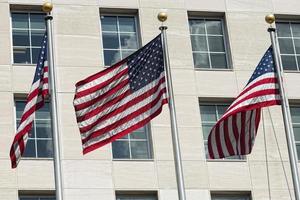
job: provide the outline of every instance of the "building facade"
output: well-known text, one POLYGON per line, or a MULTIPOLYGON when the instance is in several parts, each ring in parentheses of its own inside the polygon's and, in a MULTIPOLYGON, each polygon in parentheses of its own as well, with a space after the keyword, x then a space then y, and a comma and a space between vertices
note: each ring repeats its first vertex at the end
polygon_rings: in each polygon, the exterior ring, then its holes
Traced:
MULTIPOLYGON (((55 63, 57 78, 59 125, 61 148, 64 200, 134 200, 177 200, 176 181, 168 107, 164 107, 163 112, 146 126, 123 138, 83 156, 80 136, 72 103, 76 82, 107 67, 130 54, 160 33, 157 15, 161 9, 167 9, 168 15, 167 25, 168 45, 173 81, 181 151, 187 200, 240 200, 291 199, 294 195, 286 142, 280 106, 274 106, 269 109, 264 109, 257 138, 251 155, 218 160, 207 159, 206 143, 209 130, 245 85, 262 56, 271 43, 264 18, 266 14, 272 13, 276 15, 281 58, 284 66, 287 95, 290 101, 296 145, 300 144, 300 41, 300 2, 296 0, 281 1, 277 0, 209 0, 126 0, 53 0, 53 26, 55 63)), ((51 127, 48 103, 37 113, 24 156, 16 169, 10 168, 9 149, 25 104, 26 96, 30 88, 42 37, 45 30, 41 8, 43 0, 0 0, 0 175, 0 200, 53 200, 55 192, 51 127)))

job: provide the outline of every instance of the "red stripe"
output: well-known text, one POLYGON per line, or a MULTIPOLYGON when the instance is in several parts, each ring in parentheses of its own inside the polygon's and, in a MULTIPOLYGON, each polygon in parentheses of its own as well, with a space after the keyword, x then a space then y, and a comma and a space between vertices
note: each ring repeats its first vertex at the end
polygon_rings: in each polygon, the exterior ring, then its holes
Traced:
POLYGON ((122 89, 129 84, 129 80, 127 79, 119 83, 111 89, 97 97, 92 99, 89 101, 73 106, 75 107, 75 111, 78 111, 86 108, 89 107, 97 102, 107 98, 111 95, 122 89))
POLYGON ((121 60, 121 61, 112 66, 101 71, 88 77, 83 80, 80 81, 75 84, 76 88, 93 81, 101 77, 102 76, 104 76, 114 70, 122 65, 128 61, 125 60, 121 60))
MULTIPOLYGON (((83 149, 83 154, 89 153, 89 152, 94 150, 116 140, 117 139, 122 137, 132 132, 137 129, 142 127, 147 124, 150 120, 154 118, 161 113, 162 109, 162 106, 159 109, 147 118, 144 119, 138 123, 119 133, 105 140, 100 141, 83 149)), ((164 104, 168 103, 167 99, 163 99, 162 104, 162 105, 164 104)), ((100 130, 96 132, 94 133, 100 136, 102 132, 100 130)), ((82 144, 84 144, 83 142, 82 144)))
POLYGON ((237 115, 235 114, 236 115, 232 115, 232 127, 235 138, 235 143, 236 141, 235 145, 235 149, 237 154, 239 154, 238 142, 239 140, 239 133, 237 125, 237 115))
MULTIPOLYGON (((148 104, 133 112, 126 116, 111 124, 97 131, 95 131, 99 133, 101 132, 103 134, 114 129, 122 124, 123 124, 132 119, 133 119, 138 116, 144 113, 149 110, 153 107, 159 102, 162 95, 160 96, 159 96, 151 102, 148 104)), ((94 132, 89 135, 89 136, 84 139, 83 140, 84 143, 90 139, 94 138, 95 137, 99 136, 99 134, 94 134, 96 133, 94 132)), ((84 132, 83 133, 80 129, 81 134, 85 133, 84 132)), ((162 107, 162 104, 161 105, 162 107)))
POLYGON ((115 75, 111 78, 105 81, 100 83, 100 84, 95 85, 92 87, 87 89, 80 92, 76 92, 75 95, 75 99, 88 95, 102 89, 103 88, 107 86, 113 82, 117 80, 119 80, 124 76, 125 79, 127 77, 125 76, 128 72, 128 68, 125 68, 124 70, 115 75))
POLYGON ((219 156, 219 158, 223 158, 224 156, 221 143, 220 138, 220 130, 219 132, 220 126, 218 126, 216 127, 215 136, 216 144, 219 156))
POLYGON ((249 130, 248 146, 247 154, 248 152, 248 155, 250 151, 251 153, 252 143, 252 139, 255 139, 253 138, 252 137, 252 132, 256 130, 254 129, 253 128, 252 119, 254 110, 252 110, 251 113, 250 117, 249 130))
POLYGON ((240 141, 239 141, 240 143, 241 155, 244 155, 245 153, 245 126, 246 114, 245 112, 241 112, 241 122, 240 120, 241 126, 240 137, 240 141))
POLYGON ((229 155, 234 155, 234 152, 230 138, 228 130, 228 120, 224 120, 223 133, 224 131, 224 137, 226 145, 229 155))
MULTIPOLYGON (((129 90, 124 93, 120 95, 101 106, 87 113, 82 116, 77 117, 77 122, 81 122, 93 117, 101 112, 115 104, 117 104, 123 99, 131 94, 132 94, 129 90)), ((161 85, 165 80, 164 77, 162 80, 161 78, 157 85, 139 96, 133 98, 125 104, 116 109, 121 111, 125 110, 125 108, 129 107, 152 95, 156 92, 157 92, 161 85)), ((108 114, 114 112, 114 113, 118 113, 118 111, 111 108, 109 113, 106 114, 108 114)))

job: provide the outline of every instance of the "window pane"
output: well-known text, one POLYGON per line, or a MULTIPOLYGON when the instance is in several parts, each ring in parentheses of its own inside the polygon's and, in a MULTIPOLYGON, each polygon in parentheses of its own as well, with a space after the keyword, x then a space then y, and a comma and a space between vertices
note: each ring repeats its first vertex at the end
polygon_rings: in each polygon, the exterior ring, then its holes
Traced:
POLYGON ((28 139, 26 146, 25 151, 23 155, 23 157, 36 157, 36 153, 35 148, 36 150, 35 145, 35 140, 31 139, 28 139))
POLYGON ((37 140, 37 147, 38 157, 53 157, 53 149, 52 140, 37 140))
POLYGON ((45 18, 44 20, 45 15, 41 14, 30 14, 30 19, 31 25, 30 23, 31 29, 45 29, 45 18))
POLYGON ((130 142, 131 148, 132 158, 137 159, 145 159, 149 158, 148 147, 148 143, 145 141, 132 141, 130 142))
POLYGON ((36 112, 36 118, 39 119, 50 119, 50 103, 47 103, 46 101, 45 105, 36 112))
POLYGON ((116 141, 112 143, 113 153, 113 158, 117 159, 120 158, 130 158, 129 148, 129 144, 128 141, 116 141))
POLYGON ((120 59, 121 61, 120 54, 119 50, 104 50, 104 54, 105 66, 110 66, 115 63, 119 61, 120 59))
POLYGON ((298 23, 292 23, 291 25, 294 38, 295 37, 300 37, 300 24, 298 23))
POLYGON ((193 53, 193 55, 194 63, 195 67, 200 68, 208 68, 210 67, 209 62, 208 54, 206 53, 193 53))
POLYGON ((45 33, 44 31, 32 31, 31 34, 31 44, 32 46, 36 46, 40 47, 42 43, 43 37, 45 33))
POLYGON ((205 105, 201 105, 200 107, 201 119, 202 121, 209 122, 215 122, 217 121, 216 114, 216 108, 215 106, 205 105))
POLYGON ((279 38, 278 41, 279 41, 280 51, 281 54, 293 54, 295 53, 293 47, 293 43, 291 38, 279 38))
POLYGON ((25 107, 26 103, 25 101, 17 101, 15 102, 16 110, 16 116, 17 118, 21 118, 23 111, 25 107))
POLYGON ((298 159, 299 161, 300 159, 300 144, 296 144, 297 153, 298 159))
POLYGON ((147 130, 143 127, 139 129, 130 134, 129 135, 131 139, 147 139, 146 131, 147 130))
POLYGON ((276 23, 277 33, 278 36, 281 37, 291 37, 291 33, 289 23, 276 23))
POLYGON ((300 125, 296 126, 295 124, 293 127, 293 128, 295 139, 295 141, 299 141, 300 143, 300 125))
POLYGON ((205 51, 209 50, 207 48, 207 43, 206 38, 205 36, 193 35, 191 36, 192 50, 195 51, 205 51))
POLYGON ((36 119, 35 121, 36 127, 36 137, 39 138, 52 138, 51 128, 51 124, 50 120, 40 120, 36 119))
POLYGON ((292 123, 300 123, 300 107, 291 107, 290 111, 291 109, 292 123))
POLYGON ((212 52, 225 52, 225 50, 223 38, 222 36, 208 36, 209 50, 212 52))
POLYGON ((108 33, 104 32, 102 33, 103 35, 103 48, 114 49, 119 49, 120 47, 119 43, 118 34, 116 33, 108 33))
POLYGON ((101 16, 101 19, 102 31, 117 31, 117 17, 109 16, 101 16))
POLYGON ((20 197, 20 200, 40 200, 36 197, 20 197))
POLYGON ((287 56, 283 55, 281 56, 283 68, 286 70, 297 70, 296 59, 295 61, 295 56, 287 56))
POLYGON ((294 39, 295 48, 296 50, 296 54, 300 54, 300 39, 294 39))
POLYGON ((28 14, 22 13, 12 13, 12 27, 15 28, 29 28, 28 18, 28 14))
POLYGON ((121 17, 117 18, 119 19, 119 28, 120 32, 136 32, 135 22, 135 18, 133 17, 121 17))
POLYGON ((122 59, 125 58, 135 52, 134 50, 130 51, 131 50, 123 50, 121 51, 122 55, 122 59))
POLYGON ((28 46, 30 45, 29 40, 29 31, 27 30, 13 30, 13 45, 16 46, 28 46))
POLYGON ((214 125, 215 124, 202 124, 202 129, 204 140, 207 140, 208 138, 208 136, 211 130, 214 125))
POLYGON ((42 197, 44 198, 40 198, 40 200, 55 200, 57 198, 53 197, 42 197))
POLYGON ((40 52, 40 48, 32 48, 32 61, 33 65, 35 63, 37 63, 39 54, 40 52))
POLYGON ((211 58, 211 64, 212 68, 220 68, 224 69, 227 68, 226 55, 224 54, 216 54, 212 53, 210 54, 211 58))
POLYGON ((218 114, 217 119, 221 118, 226 111, 228 107, 226 104, 226 106, 222 105, 217 105, 218 114))
POLYGON ((122 49, 137 49, 138 47, 136 34, 132 33, 127 34, 121 33, 120 35, 121 45, 122 49))
POLYGON ((27 63, 25 64, 31 63, 30 54, 30 48, 20 47, 14 47, 13 49, 14 63, 27 63))
POLYGON ((205 24, 204 20, 189 20, 189 26, 191 35, 192 34, 205 34, 205 24))
POLYGON ((207 34, 221 35, 223 34, 222 27, 222 22, 220 21, 215 21, 207 20, 206 22, 207 34))
POLYGON ((157 200, 157 197, 154 195, 143 195, 135 194, 129 195, 131 194, 127 194, 125 195, 116 195, 116 199, 119 200, 157 200))

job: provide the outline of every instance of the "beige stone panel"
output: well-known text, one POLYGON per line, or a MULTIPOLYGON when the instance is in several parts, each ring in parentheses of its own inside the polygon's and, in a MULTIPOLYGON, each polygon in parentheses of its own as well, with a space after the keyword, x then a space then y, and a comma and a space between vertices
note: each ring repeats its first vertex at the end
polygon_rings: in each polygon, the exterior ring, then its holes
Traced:
POLYGON ((78 82, 104 69, 100 67, 58 67, 56 71, 57 73, 57 91, 59 92, 63 92, 74 93, 76 88, 75 85, 78 82))
POLYGON ((209 190, 201 189, 187 189, 186 192, 186 198, 189 200, 200 200, 198 199, 205 200, 210 200, 210 194, 209 190))
POLYGON ((108 144, 87 154, 83 155, 82 150, 82 146, 80 134, 79 130, 77 126, 64 126, 59 130, 61 130, 62 144, 62 153, 63 151, 62 159, 71 160, 85 160, 83 159, 90 160, 108 160, 110 161, 112 157, 111 148, 111 144, 108 144))
MULTIPOLYGON (((1 134, 0 135, 0 147, 1 145, 0 158, 3 159, 10 159, 10 158, 9 154, 11 145, 12 145, 13 139, 15 135, 15 130, 14 126, 10 125, 0 125, 1 134)), ((1 173, 1 169, 0 171, 1 173)))
POLYGON ((184 0, 162 0, 164 1, 158 0, 149 1, 147 0, 140 0, 139 3, 140 3, 140 7, 155 8, 159 8, 159 9, 163 8, 167 8, 171 10, 172 9, 183 9, 185 6, 184 0))
POLYGON ((53 160, 51 159, 29 159, 23 158, 18 165, 17 172, 17 180, 18 188, 21 190, 33 190, 37 188, 42 189, 52 190, 55 188, 54 173, 53 164, 53 160))
POLYGON ((300 73, 285 73, 285 76, 286 92, 289 99, 299 99, 300 97, 300 92, 299 94, 300 88, 300 84, 296 84, 294 83, 298 83, 300 79, 300 73))
MULTIPOLYGON (((1 176, 0 183, 0 188, 6 188, 6 189, 11 188, 15 188, 17 185, 17 181, 16 170, 11 169, 11 165, 10 160, 0 160, 0 178, 1 176)), ((7 155, 9 155, 9 152, 7 152, 7 155)), ((1 192, 2 189, 0 189, 1 192)))
POLYGON ((117 8, 115 9, 122 8, 130 8, 130 9, 134 8, 138 8, 139 6, 139 0, 129 0, 125 1, 121 0, 100 0, 98 1, 101 8, 117 8))
POLYGON ((218 97, 222 98, 231 97, 236 97, 237 95, 237 90, 235 72, 231 71, 200 71, 200 70, 195 72, 196 79, 197 85, 196 84, 197 89, 197 93, 199 97, 218 97))
POLYGON ((203 138, 201 128, 199 127, 179 127, 179 138, 181 150, 181 154, 182 160, 188 160, 186 161, 195 160, 205 160, 205 154, 203 138))
POLYGON ((0 32, 6 32, 6 33, 10 32, 10 15, 9 4, 5 3, 1 3, 2 2, 7 2, 7 0, 5 1, 0 1, 0 14, 1 20, 2 18, 1 23, 0 32))
POLYGON ((200 11, 217 12, 225 12, 226 8, 225 4, 225 0, 209 0, 211 1, 203 0, 196 0, 198 1, 192 0, 185 0, 186 7, 188 11, 200 11))
POLYGON ((58 102, 59 120, 61 125, 66 126, 72 126, 76 127, 77 125, 76 117, 75 112, 73 105, 73 102, 74 94, 68 93, 58 93, 58 102))
POLYGON ((290 0, 286 1, 276 0, 272 0, 274 9, 274 13, 279 14, 285 14, 289 13, 297 15, 299 15, 300 13, 299 11, 300 3, 298 0, 290 0))
POLYGON ((1 101, 0 108, 1 112, 0 113, 0 125, 8 125, 12 127, 16 126, 15 125, 14 116, 15 116, 14 111, 14 102, 13 95, 12 93, 4 92, 0 92, 0 97, 1 101))
POLYGON ((65 189, 64 191, 64 195, 65 199, 76 200, 97 200, 101 199, 106 200, 113 200, 115 195, 114 196, 114 191, 111 189, 102 189, 96 188, 98 189, 65 189))
POLYGON ((176 69, 172 69, 172 78, 174 95, 195 95, 197 94, 196 87, 196 78, 193 70, 186 70, 176 69))
POLYGON ((244 88, 247 84, 254 71, 256 66, 255 67, 254 65, 252 70, 242 71, 235 71, 237 83, 238 91, 239 94, 244 88))
POLYGON ((54 18, 56 19, 55 24, 55 28, 56 34, 63 35, 91 35, 99 37, 100 35, 100 27, 99 8, 95 6, 79 6, 78 4, 76 5, 61 6, 61 5, 56 6, 54 14, 54 18))
POLYGON ((268 165, 269 169, 270 185, 271 190, 280 190, 287 189, 289 184, 289 188, 292 189, 293 187, 289 162, 283 162, 284 167, 283 167, 281 162, 269 162, 268 165))
POLYGON ((265 200, 269 199, 280 200, 290 200, 295 198, 294 195, 294 191, 291 190, 290 192, 287 190, 270 190, 270 191, 266 189, 255 189, 251 191, 252 197, 253 199, 258 200, 265 200))
POLYGON ((108 188, 112 188, 113 185, 112 180, 112 169, 111 162, 91 160, 84 160, 86 161, 78 160, 64 160, 62 163, 63 167, 64 187, 70 189, 76 189, 83 188, 90 189, 103 188, 101 189, 108 188))
POLYGON ((11 66, 0 66, 0 91, 12 91, 12 84, 11 75, 12 71, 11 70, 11 66))
POLYGON ((257 65, 265 52, 271 43, 270 41, 269 34, 266 29, 267 29, 267 25, 264 19, 266 13, 244 12, 227 12, 226 15, 227 27, 229 35, 230 48, 232 55, 231 55, 233 62, 235 70, 248 70, 252 71, 257 65))
POLYGON ((27 94, 30 90, 33 79, 35 68, 35 66, 34 65, 22 66, 16 66, 15 64, 12 68, 12 75, 13 91, 16 93, 22 93, 27 94))
POLYGON ((176 101, 175 102, 176 111, 178 126, 185 127, 197 127, 201 126, 200 114, 199 107, 199 102, 197 97, 195 96, 185 96, 181 95, 175 97, 176 101))
POLYGON ((206 162, 202 161, 183 161, 183 166, 184 176, 185 186, 188 190, 189 189, 208 188, 209 184, 208 179, 208 171, 207 167, 206 162))
POLYGON ((158 183, 160 189, 172 189, 177 187, 176 177, 174 161, 158 161, 157 164, 158 183))
MULTIPOLYGON (((140 30, 142 38, 142 44, 144 45, 152 39, 161 32, 159 29, 159 28, 161 25, 162 24, 158 21, 157 16, 160 11, 160 9, 156 9, 150 8, 141 7, 140 9, 139 7, 139 18, 140 30)), ((168 19, 167 21, 164 23, 168 23, 168 19)))
POLYGON ((266 162, 249 162, 249 166, 251 177, 252 185, 253 189, 268 189, 268 174, 266 162))
POLYGON ((175 189, 161 189, 160 188, 159 193, 158 195, 160 200, 178 200, 178 191, 175 189))
POLYGON ((29 5, 41 5, 46 1, 40 0, 8 0, 6 1, 10 4, 14 4, 29 5))
POLYGON ((245 11, 251 12, 255 11, 256 12, 269 12, 273 11, 273 9, 272 0, 257 0, 253 1, 249 0, 226 0, 226 7, 227 11, 242 12, 247 12, 245 11))
POLYGON ((72 5, 80 5, 84 6, 89 5, 98 5, 98 0, 52 0, 53 4, 57 4, 72 5))
POLYGON ((134 190, 145 189, 157 189, 158 186, 157 179, 155 163, 150 160, 148 161, 114 161, 112 165, 113 165, 113 174, 114 184, 115 188, 119 190, 126 189, 134 190))
POLYGON ((0 195, 2 199, 9 200, 14 200, 18 199, 18 193, 17 189, 0 189, 0 195))
POLYGON ((154 126, 159 126, 170 127, 170 118, 169 109, 167 104, 166 103, 163 107, 162 112, 157 116, 153 119, 151 120, 151 124, 154 126))
POLYGON ((101 55, 100 45, 101 45, 99 36, 82 36, 58 35, 54 38, 56 39, 55 43, 56 47, 56 66, 58 67, 62 66, 67 67, 80 67, 84 66, 91 67, 96 67, 102 64, 100 59, 101 55))
POLYGON ((155 160, 173 160, 173 153, 172 142, 171 129, 170 127, 166 127, 152 126, 151 129, 152 138, 153 142, 153 146, 154 156, 155 160))
MULTIPOLYGON (((10 34, 12 34, 8 31, 0 31, 0 41, 1 45, 0 52, 0 65, 11 65, 11 60, 12 48, 10 38, 10 34)), ((6 18, 5 16, 4 20, 6 18)), ((1 9, 0 11, 1 13, 1 9)))
POLYGON ((209 161, 211 162, 207 162, 208 168, 209 179, 210 187, 211 190, 225 190, 223 189, 230 190, 250 190, 251 184, 251 180, 249 170, 248 163, 244 161, 236 162, 238 161, 209 161), (232 181, 233 179, 234 177, 234 181, 232 181))

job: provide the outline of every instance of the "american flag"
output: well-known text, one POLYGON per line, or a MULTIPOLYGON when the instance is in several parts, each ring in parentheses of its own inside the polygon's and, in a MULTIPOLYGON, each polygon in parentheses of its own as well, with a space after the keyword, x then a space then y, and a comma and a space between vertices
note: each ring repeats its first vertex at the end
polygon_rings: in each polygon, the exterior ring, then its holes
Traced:
POLYGON ((35 116, 35 112, 42 107, 43 107, 45 99, 49 92, 48 87, 48 75, 47 52, 47 35, 45 34, 43 38, 40 52, 37 64, 33 81, 31 87, 30 91, 27 97, 27 101, 15 136, 10 150, 10 155, 12 168, 16 168, 19 161, 25 150, 28 137, 28 133, 30 132, 35 116))
POLYGON ((277 81, 272 46, 266 52, 252 75, 246 86, 243 90, 229 107, 224 114, 212 129, 208 138, 208 145, 209 157, 213 159, 222 158, 237 155, 245 155, 251 153, 252 148, 254 143, 261 116, 261 109, 264 107, 280 104, 279 86, 277 81))
POLYGON ((112 66, 77 83, 75 95, 73 104, 75 109, 78 124, 81 135, 83 150, 83 155, 119 138, 143 126, 160 113, 163 105, 167 103, 167 98, 165 82, 163 53, 161 35, 159 35, 136 52, 112 66))

